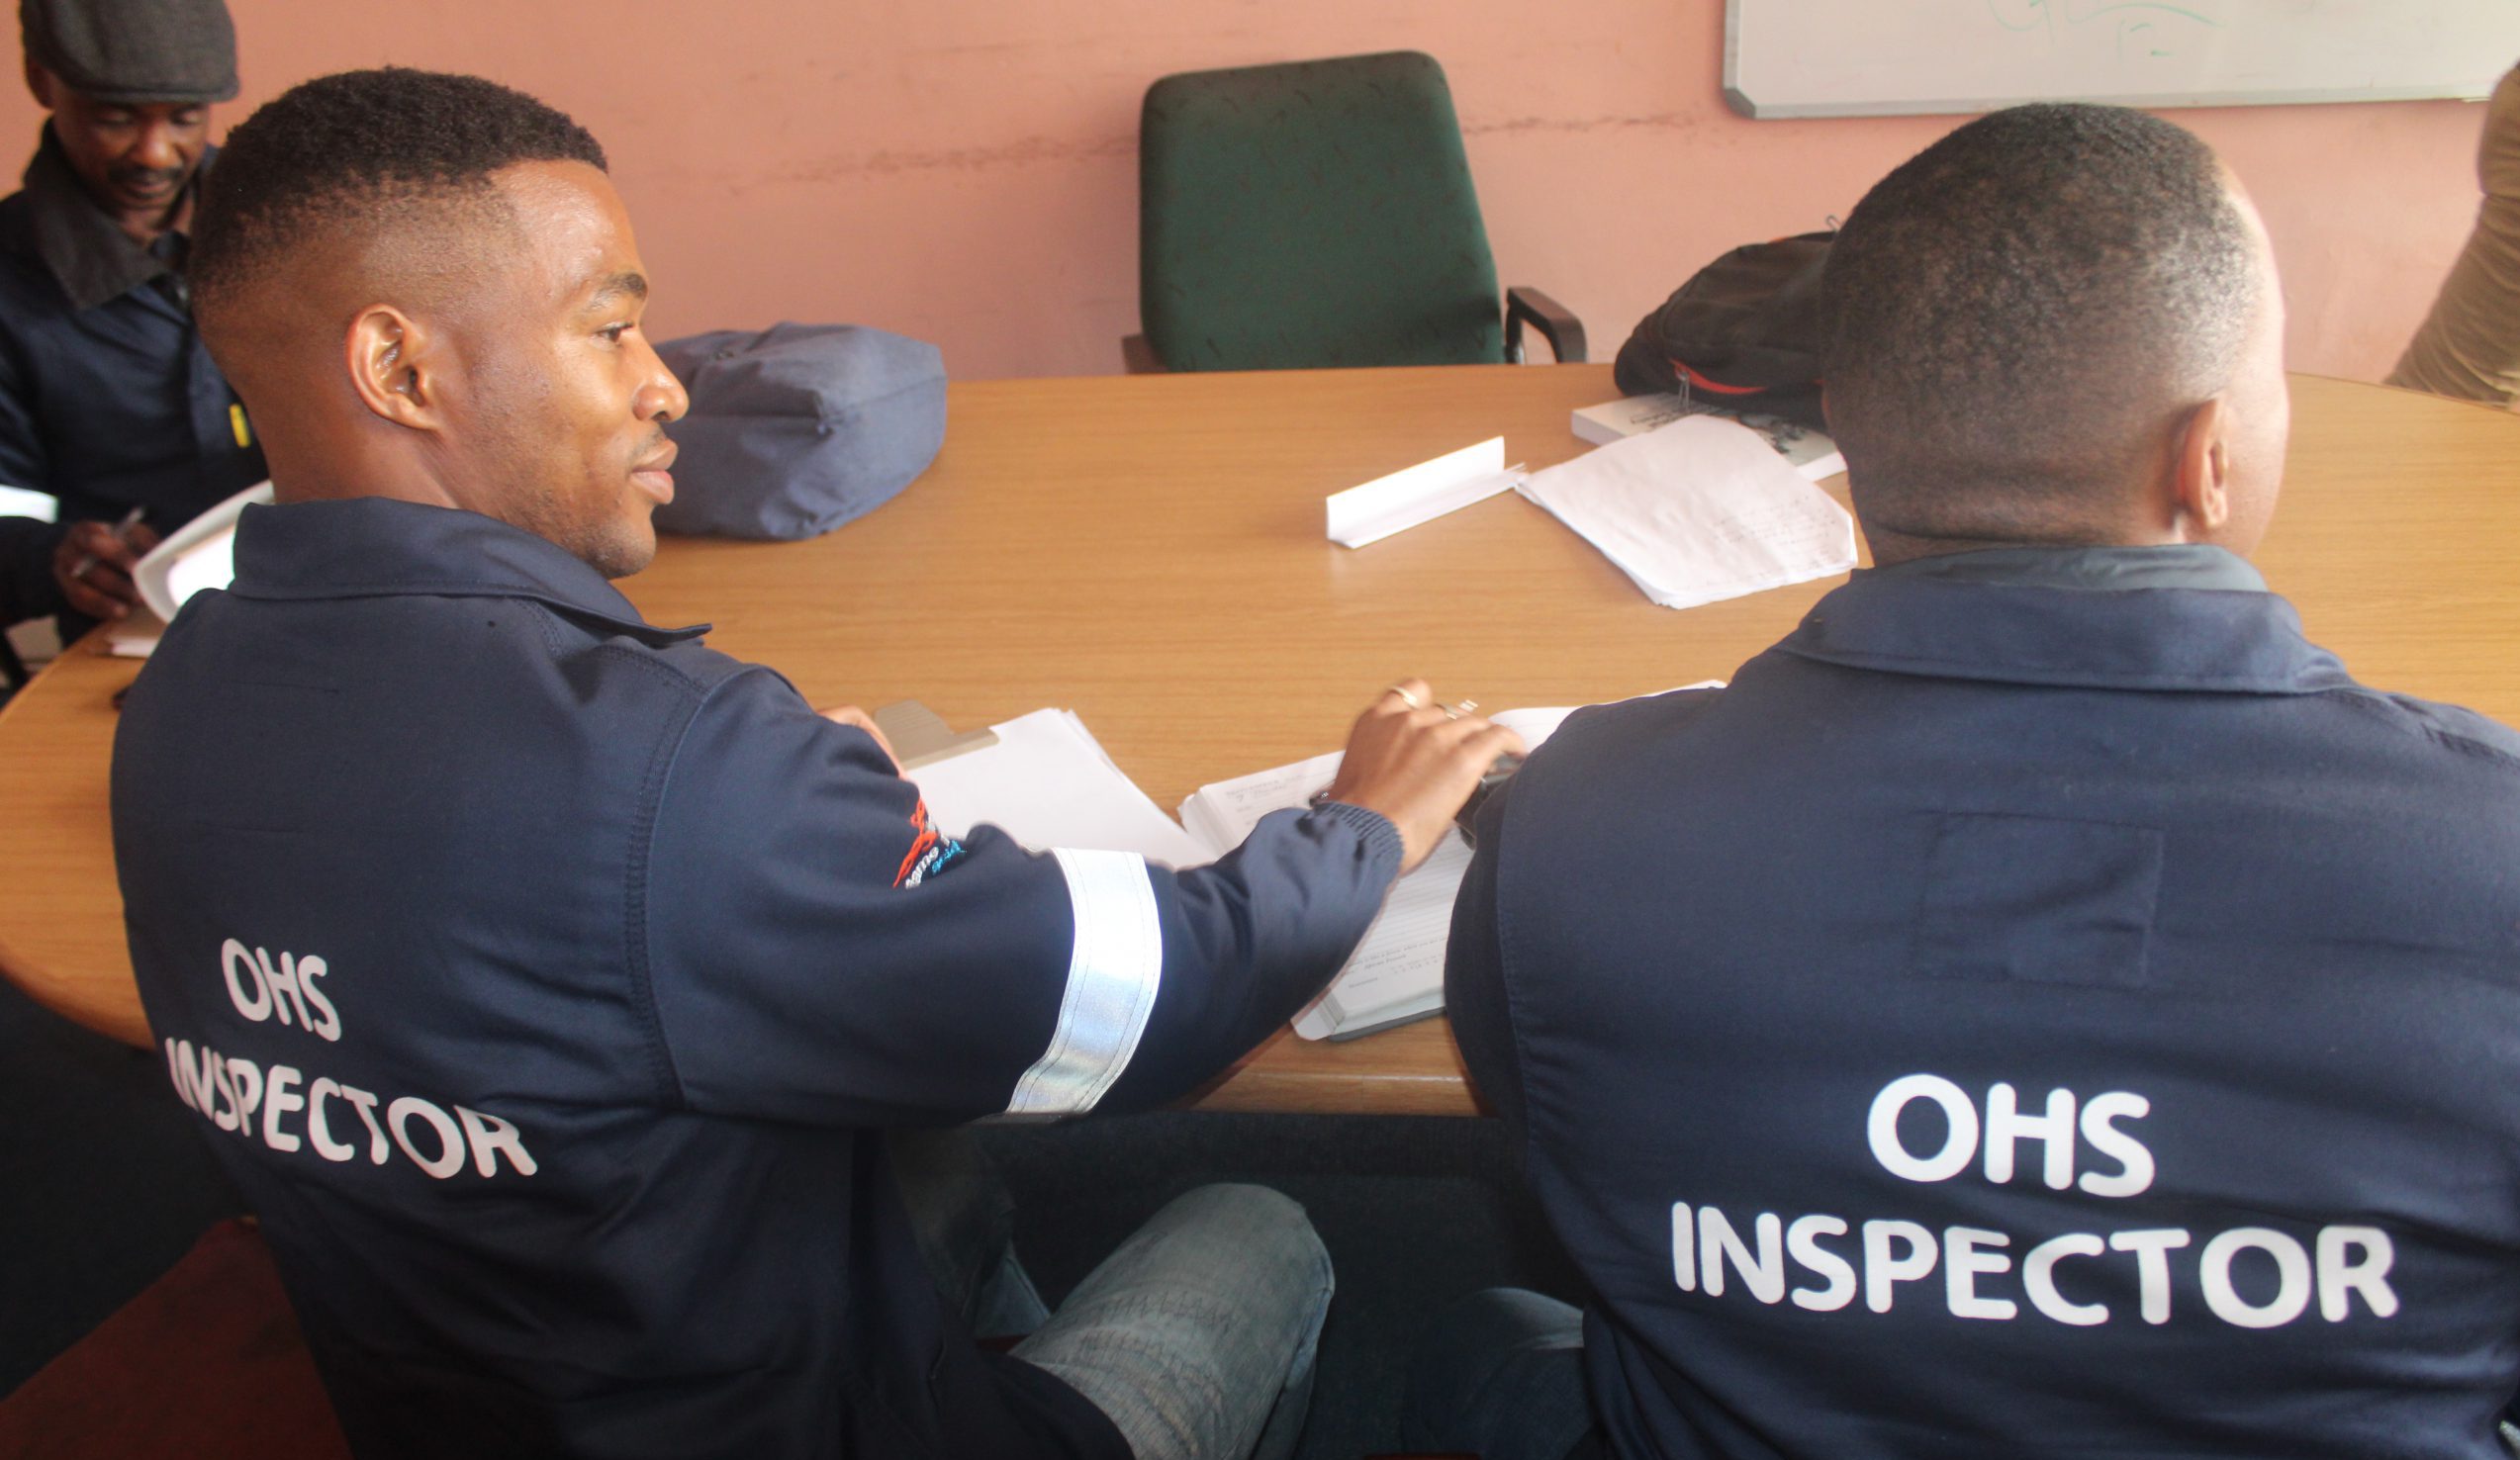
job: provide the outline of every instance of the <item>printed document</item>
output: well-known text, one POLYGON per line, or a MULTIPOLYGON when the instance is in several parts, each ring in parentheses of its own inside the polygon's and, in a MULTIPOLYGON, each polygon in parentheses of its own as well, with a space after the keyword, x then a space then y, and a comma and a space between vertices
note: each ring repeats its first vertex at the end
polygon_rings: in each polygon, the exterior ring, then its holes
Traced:
POLYGON ((1115 766, 1077 716, 1065 709, 1042 709, 995 726, 997 743, 921 766, 911 775, 939 831, 960 838, 981 821, 996 825, 1032 851, 1062 848, 1134 852, 1173 867, 1205 864, 1215 855, 1184 832, 1115 766))
MULTIPOLYGON (((1471 849, 1454 829, 1425 863, 1392 885, 1383 908, 1337 978, 1293 1023, 1298 1035, 1308 1040, 1350 1038, 1442 1012, 1445 957, 1454 900, 1471 859, 1471 849)), ((1202 787, 1180 807, 1183 826, 1220 856, 1239 844, 1262 817, 1277 810, 1303 807, 1335 778, 1343 756, 1333 753, 1202 787)), ((1506 710, 1490 717, 1520 734, 1528 747, 1538 748, 1577 706, 1506 710)), ((1710 681, 1690 688, 1715 687, 1722 683, 1710 681)))
POLYGON ((1694 415, 1610 444, 1530 476, 1518 490, 1595 545, 1654 601, 1672 607, 1687 607, 1845 572, 1856 562, 1853 518, 1843 507, 1796 472, 1764 439, 1738 422, 1714 415, 1694 415))

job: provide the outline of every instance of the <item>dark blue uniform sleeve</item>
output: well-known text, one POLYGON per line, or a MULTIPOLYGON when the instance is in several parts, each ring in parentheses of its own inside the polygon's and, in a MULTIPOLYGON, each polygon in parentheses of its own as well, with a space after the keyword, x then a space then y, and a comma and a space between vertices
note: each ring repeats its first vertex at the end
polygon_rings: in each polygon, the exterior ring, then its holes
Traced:
MULTIPOLYGON (((51 575, 50 556, 66 528, 29 517, 0 517, 0 624, 11 624, 59 610, 60 594, 51 575)), ((0 341, 0 484, 47 494, 53 490, 50 470, 14 350, 0 341)))
POLYGON ((1272 816, 1215 867, 1175 872, 1131 854, 1065 850, 1034 855, 986 826, 958 843, 934 830, 917 793, 863 732, 822 720, 777 676, 755 670, 724 682, 695 716, 664 774, 635 935, 664 1049, 685 1102, 709 1113, 837 1125, 951 1123, 991 1115, 1048 1116, 1158 1105, 1197 1087, 1293 1014, 1339 967, 1376 911, 1401 859, 1398 832, 1379 815, 1346 806, 1272 816))
POLYGON ((21 345, 14 333, 0 331, 0 484, 57 496, 50 459, 43 438, 28 373, 20 353, 21 345))
POLYGON ((27 517, 0 517, 0 627, 53 612, 61 606, 58 589, 51 574, 51 557, 63 530, 54 524, 27 517))

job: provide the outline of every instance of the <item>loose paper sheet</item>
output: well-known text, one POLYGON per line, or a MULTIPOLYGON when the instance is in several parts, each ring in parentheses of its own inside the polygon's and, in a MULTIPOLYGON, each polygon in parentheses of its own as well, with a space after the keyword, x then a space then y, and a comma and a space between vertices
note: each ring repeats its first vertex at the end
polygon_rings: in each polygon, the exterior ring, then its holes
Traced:
POLYGON ((1735 421, 1698 414, 1608 445, 1531 476, 1518 490, 1595 545, 1659 604, 1686 607, 1844 572, 1856 562, 1852 515, 1784 462, 1761 437, 1735 421))
POLYGON ((1042 709, 995 726, 997 744, 923 766, 912 775, 939 831, 959 837, 980 822, 995 824, 1032 851, 1062 848, 1134 852, 1176 868, 1213 860, 1210 853, 1167 816, 1115 766, 1076 716, 1067 710, 1042 709))

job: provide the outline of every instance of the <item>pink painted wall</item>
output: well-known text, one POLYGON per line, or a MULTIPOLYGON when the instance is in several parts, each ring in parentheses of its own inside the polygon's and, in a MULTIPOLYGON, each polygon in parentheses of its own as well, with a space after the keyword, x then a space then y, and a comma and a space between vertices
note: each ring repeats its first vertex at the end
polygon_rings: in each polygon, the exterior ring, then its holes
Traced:
MULTIPOLYGON (((790 319, 865 322, 937 341, 958 379, 1115 371, 1118 336, 1136 330, 1135 126, 1144 86, 1168 71, 1402 47, 1430 50, 1448 69, 1504 281, 1547 288, 1586 320, 1601 357, 1685 275, 1735 242, 1805 229, 1845 212, 1880 173, 1955 124, 1938 118, 1749 123, 1719 98, 1723 5, 1711 0, 432 0, 399 7, 327 0, 235 0, 245 90, 223 124, 295 81, 329 70, 390 62, 478 72, 533 92, 578 117, 607 144, 659 290, 651 319, 660 335, 790 319)), ((2219 149, 2260 200, 2287 278, 2294 368, 2375 379, 2392 364, 2473 218, 2476 106, 2447 102, 2174 113, 2219 149)), ((0 137, 33 139, 37 109, 16 92, 0 102, 0 137)))

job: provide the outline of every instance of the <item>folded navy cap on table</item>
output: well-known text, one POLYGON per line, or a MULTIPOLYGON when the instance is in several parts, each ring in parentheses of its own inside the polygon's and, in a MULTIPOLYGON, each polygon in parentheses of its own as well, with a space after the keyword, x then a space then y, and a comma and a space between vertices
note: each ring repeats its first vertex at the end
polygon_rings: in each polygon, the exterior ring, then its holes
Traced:
POLYGON ((947 383, 940 352, 930 344, 863 326, 782 323, 763 331, 721 330, 665 341, 657 349, 691 394, 691 411, 666 428, 678 446, 676 499, 654 514, 658 529, 672 534, 796 540, 824 533, 887 502, 925 470, 943 444, 947 383))

